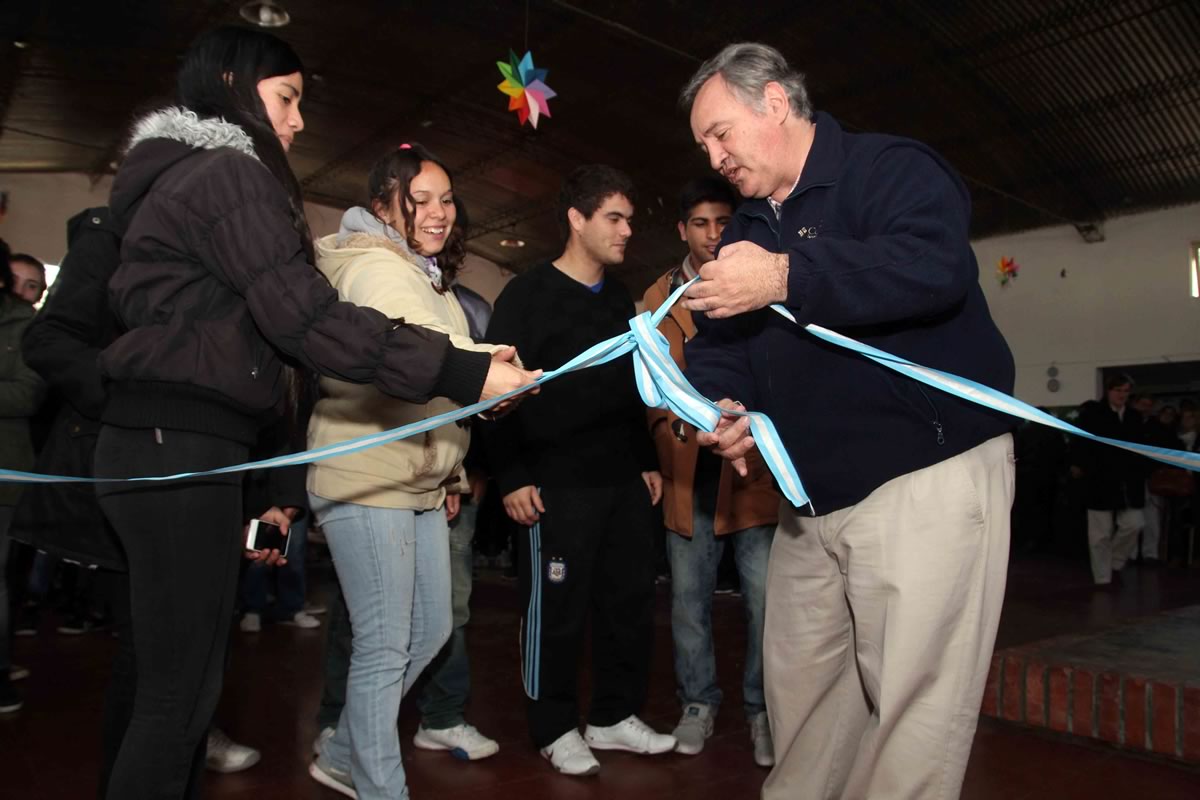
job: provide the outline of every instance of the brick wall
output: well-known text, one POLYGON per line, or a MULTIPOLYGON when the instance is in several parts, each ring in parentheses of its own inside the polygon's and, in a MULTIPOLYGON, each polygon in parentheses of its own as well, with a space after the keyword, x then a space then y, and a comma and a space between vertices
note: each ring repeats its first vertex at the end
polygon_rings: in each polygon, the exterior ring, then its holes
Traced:
POLYGON ((1200 764, 1200 687, 1157 682, 1139 676, 1125 676, 1109 671, 1092 671, 1085 668, 1048 665, 1030 656, 1010 651, 993 657, 982 703, 982 712, 986 715, 1014 722, 1108 742, 1126 749, 1148 751, 1200 764))

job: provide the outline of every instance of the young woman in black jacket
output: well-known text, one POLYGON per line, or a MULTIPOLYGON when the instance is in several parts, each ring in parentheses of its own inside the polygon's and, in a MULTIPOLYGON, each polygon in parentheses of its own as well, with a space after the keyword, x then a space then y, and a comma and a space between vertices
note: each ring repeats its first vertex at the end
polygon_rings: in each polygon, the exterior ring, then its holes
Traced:
MULTIPOLYGON (((244 462, 259 430, 288 409, 293 365, 344 380, 372 384, 385 393, 412 403, 442 395, 465 405, 525 386, 538 376, 511 365, 512 348, 496 356, 460 351, 443 335, 343 302, 315 269, 298 183, 287 164, 286 151, 304 125, 298 109, 303 90, 302 64, 288 45, 266 33, 224 27, 200 37, 186 55, 177 78, 176 104, 139 120, 113 186, 109 209, 123 233, 121 263, 108 286, 112 308, 126 331, 99 355, 109 394, 96 450, 95 475, 116 478, 197 471, 244 462)), ((134 711, 107 787, 110 799, 196 797, 204 758, 204 737, 219 694, 242 548, 242 478, 235 474, 167 482, 99 484, 100 503, 123 544, 128 560, 138 679, 134 711)), ((264 514, 286 528, 288 518, 273 508, 264 514)))

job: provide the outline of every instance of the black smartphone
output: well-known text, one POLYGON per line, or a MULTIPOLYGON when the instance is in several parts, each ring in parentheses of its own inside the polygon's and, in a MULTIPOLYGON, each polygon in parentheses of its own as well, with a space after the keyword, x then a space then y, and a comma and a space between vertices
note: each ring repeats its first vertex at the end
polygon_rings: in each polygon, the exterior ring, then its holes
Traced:
POLYGON ((282 557, 287 557, 290 540, 290 536, 284 535, 278 525, 256 518, 250 520, 249 529, 246 545, 246 549, 255 551, 278 550, 282 557))

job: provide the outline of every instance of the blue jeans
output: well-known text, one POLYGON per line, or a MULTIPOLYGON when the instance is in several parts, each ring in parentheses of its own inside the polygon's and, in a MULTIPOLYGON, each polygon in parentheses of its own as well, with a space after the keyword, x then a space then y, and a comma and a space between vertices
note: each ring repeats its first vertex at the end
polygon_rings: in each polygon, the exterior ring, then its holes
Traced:
POLYGON ((672 629, 678 696, 682 704, 699 703, 711 706, 715 715, 723 697, 717 682, 712 629, 712 600, 717 578, 717 570, 727 541, 732 542, 746 612, 747 642, 743 680, 743 702, 746 715, 750 717, 765 710, 762 664, 767 564, 775 528, 771 526, 756 527, 719 537, 715 536, 712 515, 695 508, 692 539, 667 530, 667 551, 671 569, 672 605, 672 629))
POLYGON ((408 796, 396 722, 401 700, 449 637, 452 622, 448 533, 444 509, 420 513, 411 510, 380 508, 332 501, 310 494, 310 507, 325 533, 353 628, 353 643, 345 705, 334 736, 324 744, 322 756, 336 768, 350 771, 359 798, 366 800, 405 800, 408 796))
POLYGON ((283 567, 267 567, 255 562, 245 567, 240 584, 240 601, 244 612, 261 613, 267 608, 267 584, 274 579, 276 602, 270 618, 277 620, 289 620, 298 612, 302 610, 306 594, 305 571, 305 555, 310 516, 306 514, 290 526, 287 562, 283 567))
POLYGON ((469 695, 470 671, 466 645, 465 626, 469 620, 469 604, 472 586, 473 556, 473 543, 478 512, 478 506, 465 501, 457 518, 451 524, 449 538, 452 595, 453 629, 449 640, 435 658, 427 673, 427 683, 416 699, 422 718, 424 728, 441 730, 464 723, 464 710, 469 695))

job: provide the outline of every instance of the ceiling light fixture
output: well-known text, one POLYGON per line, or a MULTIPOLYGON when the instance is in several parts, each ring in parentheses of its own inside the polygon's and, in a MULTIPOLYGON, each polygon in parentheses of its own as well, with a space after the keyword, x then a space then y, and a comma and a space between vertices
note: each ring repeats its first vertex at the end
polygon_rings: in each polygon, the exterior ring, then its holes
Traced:
POLYGON ((255 0, 242 6, 239 14, 246 20, 261 27, 270 28, 276 28, 286 26, 290 21, 290 15, 281 5, 271 0, 255 0))
POLYGON ((499 241, 500 247, 511 248, 522 248, 527 244, 524 240, 516 238, 505 238, 499 241))

